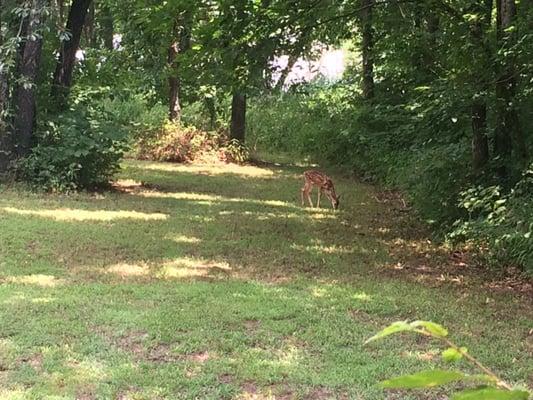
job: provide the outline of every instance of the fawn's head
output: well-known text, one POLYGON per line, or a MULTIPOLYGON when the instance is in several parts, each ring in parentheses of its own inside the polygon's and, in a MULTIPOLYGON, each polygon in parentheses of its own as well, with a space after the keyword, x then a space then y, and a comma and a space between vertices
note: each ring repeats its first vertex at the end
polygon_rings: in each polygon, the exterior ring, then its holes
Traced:
POLYGON ((340 201, 340 195, 336 196, 338 195, 333 194, 333 196, 331 198, 332 205, 334 210, 337 210, 339 207, 340 201))

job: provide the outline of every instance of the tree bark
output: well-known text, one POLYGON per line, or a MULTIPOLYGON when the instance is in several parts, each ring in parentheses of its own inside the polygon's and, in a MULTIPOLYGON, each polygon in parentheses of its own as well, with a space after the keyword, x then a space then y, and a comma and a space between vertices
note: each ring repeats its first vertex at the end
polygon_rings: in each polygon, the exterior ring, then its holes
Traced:
POLYGON ((473 138, 472 141, 472 153, 474 169, 479 170, 485 166, 488 161, 489 155, 489 150, 487 132, 487 127, 486 118, 487 110, 485 101, 480 99, 481 100, 474 101, 471 107, 471 114, 473 138))
POLYGON ((95 26, 96 20, 96 13, 94 1, 91 1, 88 10, 85 20, 84 27, 83 29, 85 38, 85 43, 88 47, 93 48, 97 48, 97 39, 95 26))
MULTIPOLYGON (((7 119, 7 115, 9 107, 9 83, 7 71, 3 68, 0 71, 0 175, 8 169, 8 168, 12 152, 12 147, 9 136, 7 119)), ((4 38, 2 32, 2 27, 0 21, 0 46, 4 45, 4 38)), ((0 0, 0 11, 4 6, 4 0, 0 0)))
POLYGON ((276 91, 280 91, 282 90, 284 86, 288 76, 293 69, 295 64, 298 60, 299 54, 294 54, 294 53, 289 55, 287 66, 281 72, 281 73, 280 77, 276 84, 275 89, 276 91))
POLYGON ((473 7, 472 12, 484 16, 474 21, 470 27, 470 35, 476 52, 477 60, 472 65, 472 81, 479 80, 479 88, 472 101, 471 108, 472 136, 472 158, 474 169, 478 171, 482 169, 487 163, 489 159, 489 147, 487 131, 487 115, 486 94, 489 84, 489 76, 485 75, 491 70, 490 66, 493 58, 492 53, 484 44, 484 40, 486 32, 490 26, 493 6, 493 0, 478 0, 473 7))
POLYGON ((179 51, 177 42, 173 42, 169 48, 168 53, 168 61, 171 68, 172 69, 171 74, 168 79, 169 89, 169 121, 179 121, 181 118, 181 110, 179 94, 180 90, 180 83, 179 76, 177 73, 177 63, 176 61, 179 51))
MULTIPOLYGON (((508 163, 514 148, 518 159, 522 161, 526 160, 528 156, 527 146, 520 125, 515 96, 516 90, 516 72, 514 55, 510 52, 504 58, 496 84, 496 88, 497 106, 496 104, 497 117, 495 135, 495 153, 499 157, 502 164, 500 170, 504 175, 508 163)), ((497 0, 497 36, 502 48, 507 50, 511 48, 515 40, 515 34, 509 30, 515 22, 516 18, 516 5, 514 0, 497 0)))
MULTIPOLYGON (((6 68, 3 64, 0 68, 0 136, 3 134, 5 126, 5 114, 8 108, 9 100, 9 83, 6 68)), ((0 47, 4 45, 3 26, 0 20, 0 47)), ((5 5, 4 0, 0 0, 0 10, 2 10, 5 5)))
POLYGON ((72 84, 72 77, 76 59, 76 54, 79 48, 83 27, 92 0, 73 0, 69 13, 66 27, 66 31, 71 35, 70 39, 62 42, 59 52, 59 58, 54 75, 52 89, 52 95, 58 102, 61 107, 65 106, 69 91, 72 84))
POLYGON ((168 63, 171 69, 171 73, 168 79, 169 87, 169 121, 180 121, 181 117, 181 84, 178 57, 181 54, 190 49, 190 42, 191 38, 190 27, 190 16, 188 13, 182 20, 178 19, 174 22, 173 33, 174 41, 170 46, 168 52, 168 63))
POLYGON ((231 119, 230 138, 235 139, 242 143, 246 142, 245 141, 246 119, 246 97, 243 93, 235 92, 232 99, 232 114, 231 119))
POLYGON ((205 99, 205 102, 206 106, 209 116, 209 129, 211 130, 215 130, 216 128, 217 116, 216 105, 216 101, 214 96, 205 99))
POLYGON ((101 15, 102 34, 103 38, 104 48, 113 52, 114 48, 114 23, 113 16, 111 10, 107 5, 103 5, 100 11, 101 15))
POLYGON ((369 100, 374 97, 374 69, 373 46, 373 32, 372 9, 374 0, 362 0, 362 12, 361 14, 362 30, 362 86, 363 98, 369 100))
POLYGON ((47 2, 46 0, 33 0, 32 9, 28 24, 28 38, 25 45, 20 65, 20 76, 24 83, 17 88, 15 96, 16 113, 14 123, 15 135, 15 139, 17 143, 17 155, 20 157, 26 156, 30 151, 32 142, 36 117, 36 91, 35 86, 37 77, 39 72, 42 49, 42 39, 40 35, 40 31, 43 17, 41 13, 47 2))

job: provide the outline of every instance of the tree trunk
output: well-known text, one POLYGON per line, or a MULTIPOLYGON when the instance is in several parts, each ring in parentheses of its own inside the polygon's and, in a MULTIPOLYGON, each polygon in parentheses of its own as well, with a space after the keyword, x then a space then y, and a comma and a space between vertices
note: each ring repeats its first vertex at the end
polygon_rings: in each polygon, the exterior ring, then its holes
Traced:
POLYGON ((190 30, 191 24, 191 13, 186 13, 182 18, 176 19, 173 29, 173 35, 174 41, 170 46, 168 52, 168 63, 172 71, 168 79, 169 85, 169 119, 172 121, 179 121, 181 118, 181 107, 180 103, 181 97, 181 84, 178 58, 179 54, 182 54, 190 49, 191 41, 191 34, 190 30))
MULTIPOLYGON (((514 147, 520 161, 525 161, 528 156, 527 148, 523 133, 520 126, 515 96, 516 88, 516 78, 515 61, 512 52, 505 56, 503 64, 500 68, 500 73, 496 83, 497 110, 497 117, 495 135, 495 151, 502 164, 500 169, 503 175, 514 147)), ((497 35, 503 49, 508 50, 512 47, 516 38, 515 33, 510 29, 516 21, 516 5, 514 0, 497 0, 497 20, 498 24, 497 35)))
MULTIPOLYGON (((0 136, 3 136, 5 126, 7 125, 5 119, 6 115, 4 114, 7 112, 9 101, 9 83, 6 68, 3 64, 0 68, 0 136)), ((0 47, 4 46, 3 25, 0 20, 0 47)), ((0 11, 4 6, 4 0, 0 0, 0 11)))
POLYGON ((95 26, 96 20, 96 13, 94 1, 92 1, 89 6, 84 25, 83 29, 85 38, 85 43, 88 47, 93 48, 97 48, 97 39, 95 26))
POLYGON ((362 0, 362 12, 361 16, 362 26, 362 73, 362 86, 363 98, 369 100, 374 97, 374 70, 373 47, 373 27, 372 16, 373 0, 362 0))
POLYGON ((205 100, 206 107, 209 115, 209 129, 211 130, 215 130, 216 128, 217 116, 216 105, 216 101, 214 96, 210 96, 212 97, 207 97, 205 100))
MULTIPOLYGON (((0 71, 0 175, 8 169, 9 164, 12 153, 12 147, 9 138, 7 115, 9 107, 9 84, 7 71, 3 68, 0 71)), ((0 48, 4 43, 4 38, 2 32, 2 27, 0 23, 0 48)), ((4 0, 0 0, 0 11, 4 6, 4 0)))
POLYGON ((275 89, 277 91, 281 91, 283 88, 286 82, 288 76, 293 69, 295 64, 298 60, 299 54, 294 54, 294 53, 289 55, 287 66, 281 72, 281 74, 279 79, 276 84, 275 89))
POLYGON ((486 165, 489 157, 489 152, 487 132, 486 116, 487 112, 485 100, 475 100, 471 107, 472 133, 473 131, 472 148, 473 165, 475 169, 479 170, 486 165))
POLYGON ((238 92, 234 92, 232 100, 232 114, 231 119, 230 138, 235 139, 242 143, 246 142, 245 141, 246 119, 246 96, 238 92))
POLYGON ((493 58, 491 50, 486 46, 484 42, 486 31, 490 28, 493 5, 493 0, 484 0, 474 3, 472 13, 483 15, 483 19, 478 19, 473 22, 470 27, 470 36, 473 44, 473 48, 477 50, 474 55, 476 58, 472 64, 472 81, 479 80, 479 88, 472 101, 471 108, 472 136, 472 157, 474 169, 478 171, 482 169, 487 163, 489 158, 489 148, 487 130, 487 118, 486 91, 488 90, 489 82, 493 77, 487 75, 491 69, 491 62, 493 58))
POLYGON ((17 144, 17 155, 21 157, 25 156, 30 152, 36 118, 36 90, 35 86, 37 77, 39 72, 42 49, 42 39, 40 35, 40 31, 43 17, 41 13, 47 2, 46 0, 33 0, 31 13, 28 24, 28 39, 26 42, 20 65, 20 77, 26 83, 17 88, 15 96, 16 113, 14 123, 15 133, 15 137, 17 144))
POLYGON ((83 28, 90 4, 92 0, 73 0, 69 13, 66 27, 66 31, 71 35, 70 39, 62 42, 61 45, 58 62, 54 74, 52 90, 52 95, 58 102, 61 107, 65 106, 68 95, 72 82, 72 77, 76 59, 76 54, 79 48, 83 28))
POLYGON ((107 5, 103 5, 100 11, 101 15, 102 34, 103 38, 104 46, 107 50, 114 51, 114 46, 113 42, 114 40, 114 23, 113 16, 111 10, 107 5))
POLYGON ((169 89, 169 120, 174 122, 175 121, 179 121, 181 118, 181 110, 179 94, 180 90, 180 83, 179 76, 177 72, 177 68, 178 68, 176 60, 179 52, 179 45, 177 41, 170 45, 168 52, 168 62, 172 70, 172 71, 168 79, 169 89))

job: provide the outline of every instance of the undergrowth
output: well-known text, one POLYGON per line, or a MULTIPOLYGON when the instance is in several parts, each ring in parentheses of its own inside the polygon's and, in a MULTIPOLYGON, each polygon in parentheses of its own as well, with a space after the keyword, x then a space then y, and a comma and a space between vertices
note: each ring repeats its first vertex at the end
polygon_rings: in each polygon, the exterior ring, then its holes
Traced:
POLYGON ((472 242, 479 248, 485 262, 498 267, 519 266, 533 274, 533 249, 531 220, 533 207, 530 185, 531 169, 518 165, 510 171, 503 185, 496 175, 497 168, 489 165, 483 174, 475 173, 472 167, 470 150, 471 132, 468 105, 452 91, 436 88, 430 92, 425 88, 418 88, 408 101, 391 100, 395 96, 390 94, 372 104, 364 102, 358 97, 357 86, 344 83, 337 86, 308 86, 303 91, 272 96, 256 101, 249 114, 249 139, 263 152, 291 152, 300 156, 309 156, 317 162, 339 166, 366 180, 375 181, 402 191, 415 210, 432 228, 438 238, 472 242), (501 218, 496 221, 487 213, 471 213, 463 200, 469 196, 474 198, 493 187, 498 187, 498 196, 480 199, 491 208, 500 208, 501 218))

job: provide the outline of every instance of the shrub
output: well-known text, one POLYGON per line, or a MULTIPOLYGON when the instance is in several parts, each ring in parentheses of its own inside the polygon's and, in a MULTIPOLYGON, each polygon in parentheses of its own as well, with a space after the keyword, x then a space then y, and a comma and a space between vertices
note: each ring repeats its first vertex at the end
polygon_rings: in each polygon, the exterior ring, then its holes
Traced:
POLYGON ((525 267, 526 272, 533 275, 533 222, 531 218, 531 211, 533 207, 533 164, 523 172, 522 178, 510 192, 505 193, 500 186, 477 186, 462 192, 458 206, 468 212, 468 218, 456 220, 453 231, 447 236, 451 241, 468 240, 487 248, 487 253, 485 257, 488 263, 499 266, 513 264, 525 267))
POLYGON ((239 163, 245 163, 249 158, 249 152, 247 147, 234 140, 229 140, 225 131, 209 132, 203 131, 193 127, 184 126, 178 123, 165 122, 161 127, 147 132, 138 138, 134 147, 134 156, 139 159, 159 161, 177 162, 182 163, 196 161, 217 161, 239 163))
POLYGON ((38 128, 36 135, 37 144, 33 148, 31 154, 19 163, 18 170, 21 177, 40 188, 53 191, 66 191, 84 189, 93 189, 107 184, 112 175, 119 169, 119 163, 126 149, 126 133, 124 127, 116 123, 113 115, 103 109, 94 98, 101 98, 107 94, 101 92, 83 92, 74 98, 72 109, 59 115, 46 118, 46 123, 38 128))

